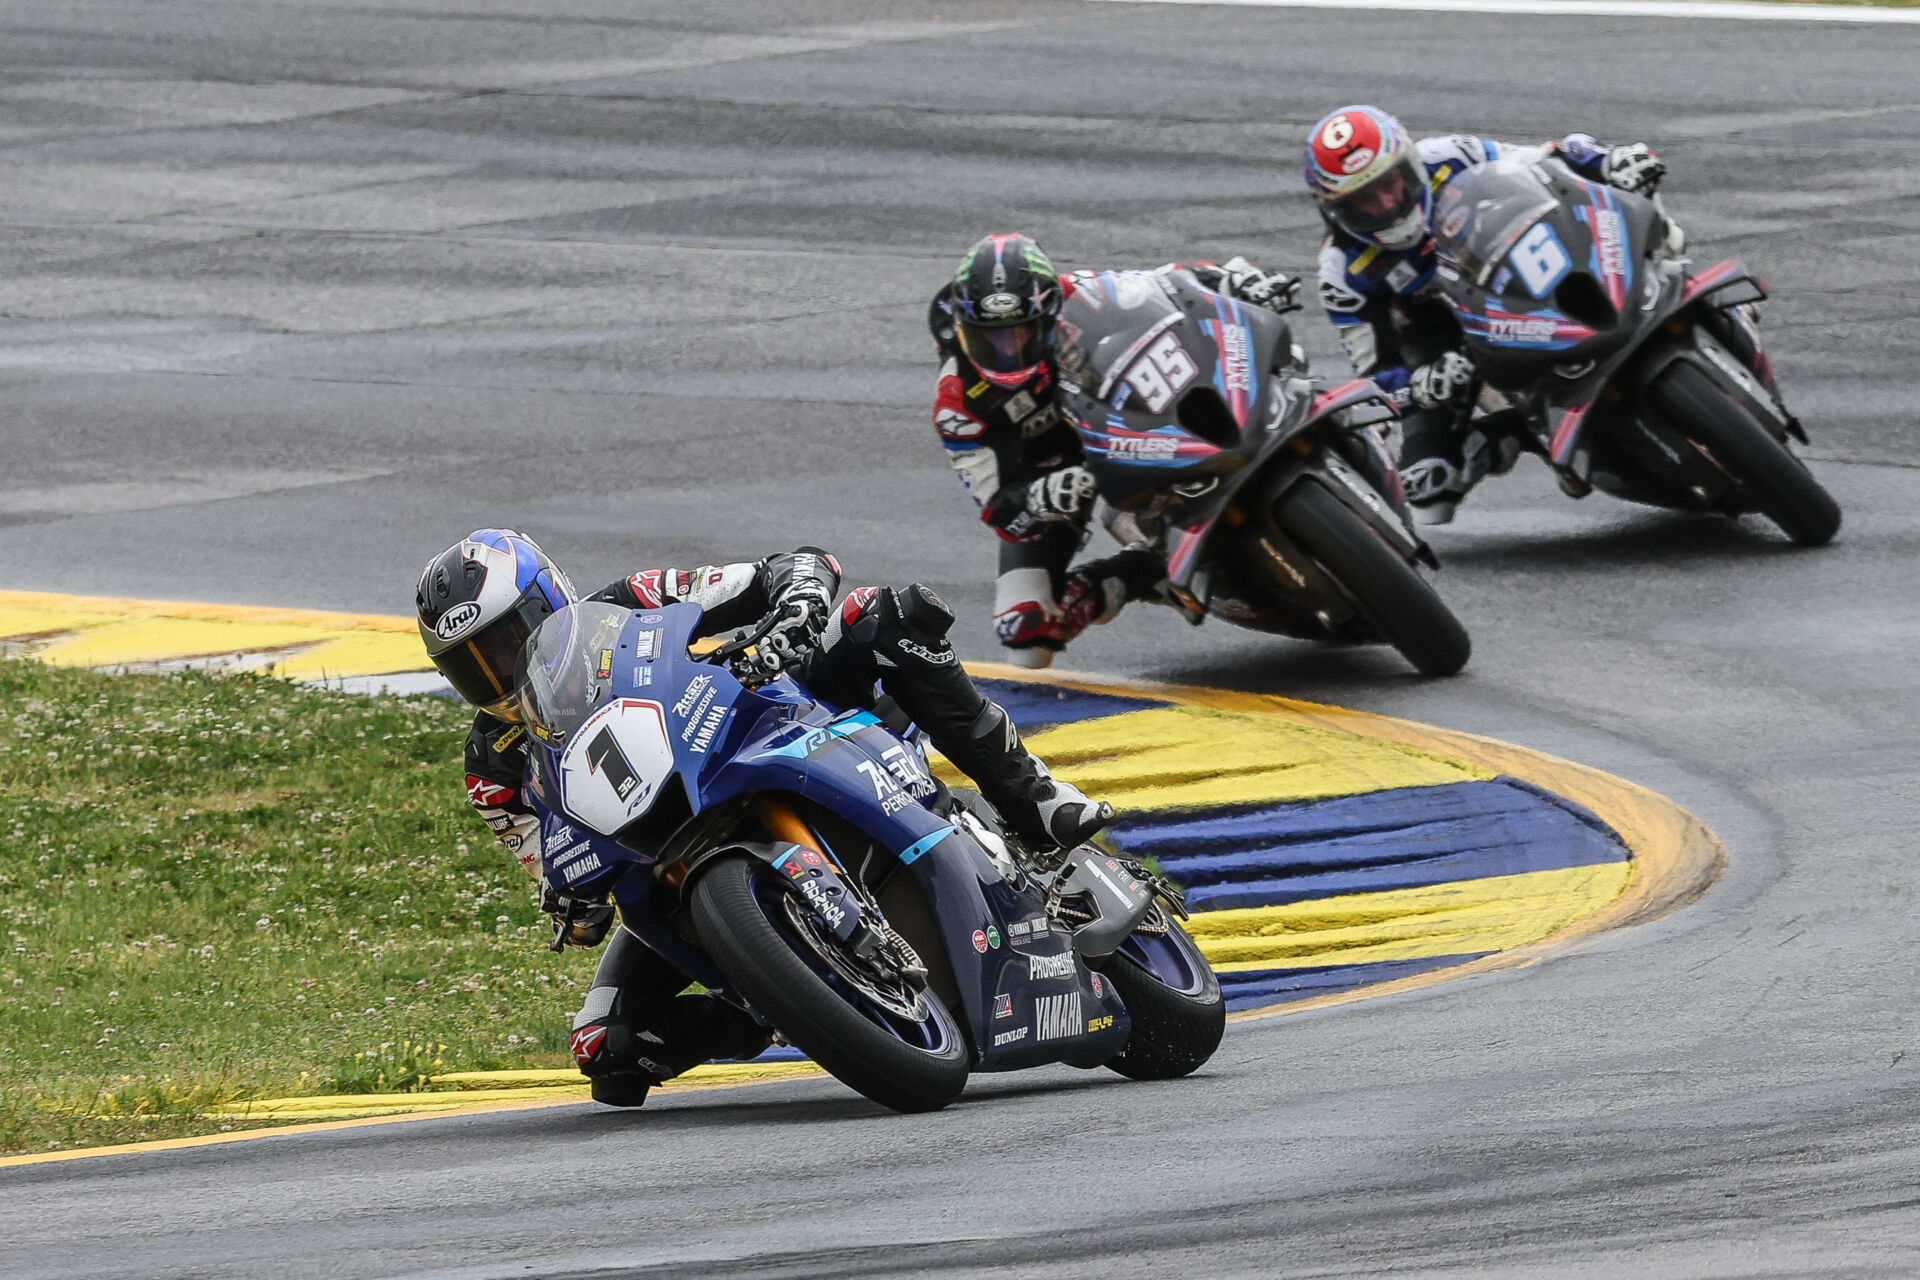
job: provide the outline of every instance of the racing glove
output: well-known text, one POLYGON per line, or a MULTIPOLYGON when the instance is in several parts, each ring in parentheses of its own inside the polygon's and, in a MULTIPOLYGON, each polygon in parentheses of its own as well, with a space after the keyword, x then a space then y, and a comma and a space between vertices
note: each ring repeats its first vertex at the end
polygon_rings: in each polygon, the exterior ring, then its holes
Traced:
POLYGON ((1027 491, 1026 509, 1029 514, 1038 520, 1054 522, 1079 520, 1092 509, 1097 487, 1094 477, 1085 467, 1074 465, 1060 469, 1033 481, 1027 491))
POLYGON ((556 927, 556 934, 550 946, 556 953, 568 946, 590 949, 600 944, 610 929, 616 917, 616 907, 606 902, 597 903, 567 897, 556 891, 544 878, 541 882, 540 909, 552 918, 556 927))
POLYGON ((1238 300, 1282 313, 1300 309, 1297 296, 1301 281, 1282 272, 1266 272, 1243 256, 1237 255, 1222 264, 1202 263, 1193 268, 1194 274, 1210 287, 1238 300))
POLYGON ((1413 371, 1408 386, 1409 397, 1416 406, 1423 409, 1434 409, 1463 402, 1473 386, 1474 372, 1471 362, 1459 352, 1448 352, 1413 371))
POLYGON ((821 583, 801 580, 791 587, 774 611, 772 627, 756 645, 759 671, 770 677, 795 665, 816 645, 827 624, 831 601, 821 583))
POLYGON ((1631 143, 1613 147, 1607 151, 1602 167, 1602 173, 1608 185, 1637 195, 1649 197, 1656 192, 1667 170, 1657 154, 1644 143, 1631 143))

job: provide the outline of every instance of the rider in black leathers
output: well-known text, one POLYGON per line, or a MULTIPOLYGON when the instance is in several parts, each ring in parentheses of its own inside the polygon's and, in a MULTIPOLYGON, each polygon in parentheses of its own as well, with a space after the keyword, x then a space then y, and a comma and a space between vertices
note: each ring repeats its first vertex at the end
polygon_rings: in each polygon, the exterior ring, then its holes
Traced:
MULTIPOLYGON (((805 548, 754 562, 637 572, 589 597, 638 610, 687 601, 704 606, 701 635, 730 631, 779 615, 760 651, 773 654, 814 696, 840 707, 872 706, 876 683, 954 765, 968 774, 1012 828, 1037 849, 1075 846, 1113 820, 1113 809, 1056 780, 1024 747, 1006 711, 979 694, 946 638, 954 617, 927 587, 856 588, 835 608, 840 566, 826 551, 805 548)), ((513 675, 521 647, 541 618, 574 600, 565 578, 530 540, 509 530, 481 530, 434 558, 421 577, 417 605, 421 634, 436 665, 462 696, 480 706, 464 752, 469 799, 488 826, 536 879, 541 879, 540 823, 522 792, 528 757, 513 675)), ((767 1032, 738 1008, 711 996, 682 994, 691 981, 629 932, 616 930, 573 1027, 571 1048, 598 1101, 639 1106, 650 1087, 709 1059, 753 1057, 767 1047, 767 1032)), ((615 920, 612 904, 569 900, 542 879, 542 905, 558 922, 559 940, 575 946, 597 946, 615 920)))

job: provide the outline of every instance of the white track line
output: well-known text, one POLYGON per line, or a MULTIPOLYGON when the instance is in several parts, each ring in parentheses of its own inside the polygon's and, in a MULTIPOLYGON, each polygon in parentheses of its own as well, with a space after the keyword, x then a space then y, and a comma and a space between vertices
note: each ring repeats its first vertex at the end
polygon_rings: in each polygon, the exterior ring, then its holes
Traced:
POLYGON ((1520 15, 1709 19, 1761 21, 1920 25, 1920 8, 1899 9, 1868 6, 1746 2, 1742 0, 1099 0, 1106 3, 1171 4, 1252 7, 1451 12, 1520 15))

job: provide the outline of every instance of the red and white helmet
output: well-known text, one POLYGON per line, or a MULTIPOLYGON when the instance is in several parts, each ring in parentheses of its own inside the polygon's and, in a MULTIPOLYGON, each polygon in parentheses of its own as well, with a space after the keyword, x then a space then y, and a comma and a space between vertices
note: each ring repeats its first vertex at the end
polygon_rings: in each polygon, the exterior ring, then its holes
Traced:
POLYGON ((1338 227, 1364 242, 1391 250, 1415 249, 1427 235, 1431 195, 1427 173, 1404 126, 1394 117, 1374 106, 1352 105, 1329 113, 1314 126, 1305 149, 1304 173, 1307 185, 1327 218, 1338 227))

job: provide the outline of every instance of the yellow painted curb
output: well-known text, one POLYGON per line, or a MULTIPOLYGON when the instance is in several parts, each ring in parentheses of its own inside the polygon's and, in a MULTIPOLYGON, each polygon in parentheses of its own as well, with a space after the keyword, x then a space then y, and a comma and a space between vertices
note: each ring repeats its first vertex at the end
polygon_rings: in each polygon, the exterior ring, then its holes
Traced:
MULTIPOLYGON (((208 1135, 0 1157, 0 1169, 109 1156, 163 1152, 297 1134, 320 1133, 406 1122, 573 1105, 588 1100, 585 1082, 561 1092, 552 1090, 537 1098, 477 1098, 471 1093, 448 1095, 409 1095, 416 1097, 450 1096, 461 1100, 461 1104, 434 1110, 331 1119, 208 1135)), ((663 1091, 675 1094, 725 1090, 783 1079, 788 1080, 823 1077, 827 1073, 809 1062, 758 1064, 758 1071, 742 1071, 756 1064, 713 1064, 713 1074, 701 1075, 710 1068, 698 1068, 662 1086, 663 1091), (786 1068, 776 1075, 767 1068, 786 1068)))
POLYGON ((415 624, 407 618, 291 609, 87 597, 52 593, 0 591, 0 639, 30 645, 35 656, 57 665, 98 667, 141 666, 173 662, 218 662, 247 654, 250 665, 269 667, 274 673, 297 681, 394 674, 428 669, 415 624))
POLYGON ((1062 686, 1097 693, 1155 697, 1262 715, 1379 740, 1505 774, 1581 804, 1620 834, 1631 854, 1631 874, 1623 890, 1604 905, 1536 941, 1469 962, 1403 978, 1230 1015, 1229 1022, 1260 1020, 1413 990, 1482 973, 1529 966, 1599 933, 1654 920, 1690 903, 1706 892, 1725 870, 1726 852, 1721 840, 1695 816, 1662 795, 1603 771, 1497 740, 1348 709, 1266 695, 1145 681, 1128 681, 1059 671, 1035 672, 1002 664, 967 664, 976 675, 1001 680, 1062 686))

